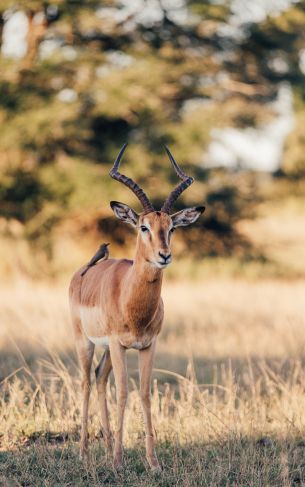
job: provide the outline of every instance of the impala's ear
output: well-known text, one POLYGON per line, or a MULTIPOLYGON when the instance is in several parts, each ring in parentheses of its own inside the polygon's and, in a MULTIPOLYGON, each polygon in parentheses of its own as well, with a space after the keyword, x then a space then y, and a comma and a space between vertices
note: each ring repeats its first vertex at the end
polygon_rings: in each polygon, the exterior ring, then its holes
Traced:
POLYGON ((172 215, 171 216, 173 224, 174 227, 183 226, 187 226, 195 222, 204 211, 205 209, 204 205, 199 207, 193 207, 184 209, 172 215))
POLYGON ((130 224, 135 227, 137 226, 138 218, 139 218, 137 213, 131 208, 127 205, 116 201, 112 201, 111 200, 110 205, 116 217, 125 222, 130 224))

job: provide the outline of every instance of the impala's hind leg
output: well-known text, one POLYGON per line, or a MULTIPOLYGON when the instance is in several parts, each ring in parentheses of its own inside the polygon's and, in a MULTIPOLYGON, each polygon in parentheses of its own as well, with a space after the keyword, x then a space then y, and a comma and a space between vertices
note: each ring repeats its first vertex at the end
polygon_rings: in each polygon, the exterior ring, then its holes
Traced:
POLYGON ((155 452, 154 443, 154 436, 151 413, 151 379, 154 359, 156 342, 154 341, 148 348, 139 351, 139 363, 140 385, 140 392, 144 417, 146 440, 146 454, 148 462, 152 470, 156 471, 160 471, 159 463, 155 452))
POLYGON ((80 445, 80 455, 82 460, 87 452, 88 444, 88 412, 90 392, 91 388, 90 377, 91 368, 95 346, 88 339, 84 334, 79 326, 76 330, 76 345, 82 376, 82 384, 81 382, 83 400, 82 411, 81 438, 80 445))
POLYGON ((110 353, 108 348, 104 353, 95 371, 97 388, 98 396, 100 404, 101 410, 102 435, 105 441, 107 450, 111 452, 112 448, 111 434, 109 422, 109 417, 108 413, 106 391, 108 378, 112 368, 110 353))

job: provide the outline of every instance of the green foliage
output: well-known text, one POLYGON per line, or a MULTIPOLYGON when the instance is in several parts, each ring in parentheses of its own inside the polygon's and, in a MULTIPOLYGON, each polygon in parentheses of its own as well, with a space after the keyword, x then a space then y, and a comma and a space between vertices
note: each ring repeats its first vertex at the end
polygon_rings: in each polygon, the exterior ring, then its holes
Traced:
POLYGON ((8 170, 2 175, 0 189, 0 196, 3 203, 1 210, 4 217, 9 218, 15 218, 22 222, 26 221, 33 217, 37 212, 41 210, 43 198, 44 189, 41 185, 38 179, 33 172, 18 168, 14 170, 8 170))
POLYGON ((53 256, 53 242, 52 237, 53 231, 56 225, 64 216, 72 189, 72 185, 68 180, 66 174, 61 170, 53 166, 50 170, 40 170, 32 171, 23 167, 6 168, 0 180, 0 193, 1 209, 0 216, 9 220, 18 220, 22 225, 23 231, 21 235, 32 243, 34 252, 37 247, 45 252, 49 259, 53 256))
MULTIPOLYGON (((239 236, 235 226, 240 218, 253 216, 253 204, 257 199, 253 177, 249 175, 241 193, 238 179, 223 172, 213 173, 205 170, 201 161, 213 128, 230 125, 237 127, 255 126, 271 116, 264 103, 273 99, 279 82, 289 79, 298 90, 305 79, 298 66, 298 53, 303 44, 304 2, 300 2, 278 16, 268 18, 264 23, 248 26, 248 35, 240 42, 218 35, 218 27, 229 19, 231 2, 189 1, 187 7, 196 20, 185 24, 174 21, 164 6, 162 18, 147 25, 136 22, 133 28, 128 28, 128 21, 114 22, 96 14, 96 8, 106 6, 119 9, 119 3, 109 2, 63 0, 51 3, 58 6, 58 17, 48 20, 43 37, 38 39, 31 57, 21 61, 3 60, 0 84, 0 119, 2 123, 0 138, 1 171, 0 182, 1 214, 6 219, 16 219, 24 225, 24 236, 39 241, 44 233, 50 240, 53 231, 63 220, 67 221, 83 206, 91 217, 92 227, 99 229, 103 235, 112 232, 115 224, 108 224, 108 215, 97 215, 96 209, 108 205, 109 197, 134 203, 134 197, 117 184, 105 176, 124 141, 131 142, 123 162, 124 171, 146 188, 153 201, 159 206, 177 180, 164 153, 163 144, 168 144, 185 170, 196 176, 197 184, 178 201, 178 209, 185 204, 207 202, 208 209, 204 227, 200 222, 194 229, 184 233, 182 250, 186 245, 199 256, 204 254, 221 255, 243 248, 248 252, 248 246, 239 236), (268 60, 277 53, 288 60, 289 69, 287 73, 277 74, 268 60), (42 57, 39 48, 45 39, 55 39, 58 43, 48 55, 42 57), (228 91, 221 79, 226 76, 234 85, 228 91), (204 240, 199 252, 196 246, 198 239, 204 240), (200 239, 204 232, 208 232, 208 239, 200 239), (246 85, 246 92, 238 90, 246 85)), ((298 176, 303 173, 302 151, 290 158, 292 147, 302 148, 302 134, 295 131, 287 145, 289 164, 284 163, 284 170, 298 176)), ((18 2, 19 9, 48 12, 48 2, 18 2)), ((1 3, 1 11, 18 4, 12 0, 1 3)), ((127 232, 125 236, 113 237, 116 242, 129 241, 127 232)))

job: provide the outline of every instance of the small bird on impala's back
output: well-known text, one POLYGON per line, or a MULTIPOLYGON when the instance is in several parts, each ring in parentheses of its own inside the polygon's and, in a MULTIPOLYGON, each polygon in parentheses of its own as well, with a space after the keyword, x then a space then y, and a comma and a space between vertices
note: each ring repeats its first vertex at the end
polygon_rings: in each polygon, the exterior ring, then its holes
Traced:
POLYGON ((98 261, 108 259, 109 254, 109 250, 108 249, 109 243, 103 243, 99 248, 97 252, 96 253, 86 265, 85 269, 82 271, 81 276, 83 276, 88 271, 90 267, 94 266, 98 261))

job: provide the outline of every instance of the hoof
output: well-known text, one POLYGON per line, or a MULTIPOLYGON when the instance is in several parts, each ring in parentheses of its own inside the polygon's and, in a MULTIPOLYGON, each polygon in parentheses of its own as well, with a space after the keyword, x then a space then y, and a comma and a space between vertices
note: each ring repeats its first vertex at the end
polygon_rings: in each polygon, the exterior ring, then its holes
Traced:
POLYGON ((158 459, 155 457, 152 458, 147 460, 149 464, 151 471, 155 473, 160 473, 162 469, 161 468, 159 464, 158 459))
POLYGON ((157 473, 155 474, 161 473, 162 470, 159 464, 157 465, 150 465, 151 471, 153 473, 157 473))
POLYGON ((122 469, 122 455, 118 455, 114 457, 113 466, 116 471, 118 471, 122 469))

